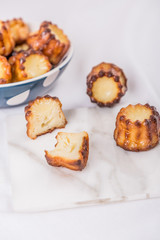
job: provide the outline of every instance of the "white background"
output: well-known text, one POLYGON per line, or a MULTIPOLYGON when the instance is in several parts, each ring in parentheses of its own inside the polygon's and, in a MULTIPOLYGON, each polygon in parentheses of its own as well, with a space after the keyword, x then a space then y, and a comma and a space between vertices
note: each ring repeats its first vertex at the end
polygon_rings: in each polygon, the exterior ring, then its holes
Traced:
MULTIPOLYGON (((86 77, 93 66, 103 61, 112 62, 124 69, 128 79, 128 91, 121 101, 122 104, 140 102, 144 103, 148 102, 154 105, 160 110, 159 102, 160 88, 159 72, 160 64, 160 49, 159 45, 160 41, 160 1, 152 0, 142 0, 136 1, 126 0, 120 1, 112 0, 83 0, 77 1, 71 0, 67 1, 63 0, 25 1, 11 0, 0 1, 1 5, 0 16, 1 20, 10 19, 13 17, 23 17, 26 21, 33 22, 31 21, 40 22, 44 20, 50 20, 57 24, 67 33, 74 45, 74 56, 66 71, 56 83, 54 88, 51 92, 51 94, 59 97, 65 109, 75 107, 92 106, 86 93, 86 77), (149 94, 145 92, 145 88, 149 89, 149 94)), ((149 240, 160 240, 160 199, 149 200, 114 204, 76 209, 33 214, 0 213, 0 239, 5 240, 46 239, 44 240, 57 239, 75 239, 79 240, 92 239, 98 239, 149 240)), ((3 111, 6 113, 23 111, 22 107, 3 111)))

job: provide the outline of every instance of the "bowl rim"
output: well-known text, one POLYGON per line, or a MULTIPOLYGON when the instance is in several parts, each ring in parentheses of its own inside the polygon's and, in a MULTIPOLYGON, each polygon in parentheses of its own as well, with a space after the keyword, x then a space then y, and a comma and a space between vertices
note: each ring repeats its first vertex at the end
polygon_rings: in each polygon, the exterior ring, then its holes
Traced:
POLYGON ((29 79, 17 82, 4 84, 0 84, 0 89, 2 88, 6 88, 18 86, 27 84, 28 83, 35 82, 42 79, 43 78, 47 77, 53 74, 64 67, 71 59, 73 54, 73 46, 71 43, 70 47, 65 55, 61 61, 57 66, 46 73, 41 75, 34 78, 29 79))

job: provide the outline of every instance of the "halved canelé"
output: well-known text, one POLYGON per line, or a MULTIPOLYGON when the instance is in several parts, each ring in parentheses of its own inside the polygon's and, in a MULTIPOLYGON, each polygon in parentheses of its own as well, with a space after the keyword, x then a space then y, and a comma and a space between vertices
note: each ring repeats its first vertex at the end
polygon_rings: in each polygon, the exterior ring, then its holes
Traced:
POLYGON ((48 58, 39 51, 36 51, 32 49, 28 49, 30 50, 23 51, 17 52, 19 53, 14 53, 14 55, 9 58, 9 63, 11 64, 12 72, 13 82, 21 81, 36 77, 41 75, 49 71, 52 67, 52 66, 49 61, 48 58))
POLYGON ((70 44, 70 42, 68 38, 64 33, 62 29, 58 28, 58 26, 47 21, 44 21, 41 25, 39 31, 34 34, 30 34, 29 38, 27 40, 28 45, 35 50, 39 50, 43 52, 43 54, 47 56, 52 64, 55 65, 57 65, 65 54, 69 48, 70 44))
POLYGON ((28 123, 27 124, 27 135, 32 139, 36 139, 38 135, 39 136, 43 134, 52 132, 54 129, 59 128, 64 128, 67 122, 63 112, 62 109, 62 105, 60 101, 57 97, 52 97, 48 95, 47 95, 43 97, 38 97, 34 100, 29 102, 28 106, 25 107, 25 117, 28 123))
POLYGON ((56 137, 57 141, 57 144, 55 145, 55 149, 51 151, 45 151, 45 156, 48 163, 49 164, 53 166, 60 167, 60 166, 68 168, 72 170, 81 171, 86 166, 88 158, 89 150, 89 140, 88 133, 84 131, 83 132, 77 133, 73 133, 59 132, 56 137))
POLYGON ((3 84, 10 83, 12 78, 11 67, 8 61, 7 62, 7 58, 3 56, 0 56, 0 84, 3 84))
POLYGON ((114 138, 118 146, 119 146, 126 150, 135 151, 145 151, 150 149, 154 147, 158 144, 159 140, 160 124, 160 116, 158 112, 156 111, 155 107, 151 106, 148 104, 143 105, 139 104, 133 105, 129 104, 126 108, 122 108, 118 114, 116 120, 116 127, 114 133, 114 138))
POLYGON ((92 68, 92 70, 88 76, 87 77, 87 93, 89 96, 92 102, 97 103, 98 106, 103 107, 110 107, 114 104, 119 102, 121 97, 124 95, 127 89, 127 80, 123 72, 120 68, 113 64, 103 62, 103 63, 100 64, 92 68))

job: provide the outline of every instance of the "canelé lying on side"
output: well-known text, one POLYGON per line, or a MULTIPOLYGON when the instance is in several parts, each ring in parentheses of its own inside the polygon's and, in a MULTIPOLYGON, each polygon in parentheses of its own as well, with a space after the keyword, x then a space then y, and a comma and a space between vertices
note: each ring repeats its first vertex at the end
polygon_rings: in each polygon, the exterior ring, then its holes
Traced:
POLYGON ((52 66, 49 61, 48 58, 39 51, 36 51, 32 49, 28 49, 30 50, 23 51, 16 53, 12 56, 9 59, 9 63, 11 64, 12 74, 12 81, 14 82, 21 81, 33 78, 43 74, 49 71, 52 67, 52 66))
POLYGON ((50 22, 46 21, 44 21, 41 25, 39 30, 34 34, 32 34, 28 37, 27 42, 29 46, 35 50, 39 50, 43 52, 43 54, 47 56, 52 64, 55 65, 57 65, 70 47, 70 42, 67 36, 64 34, 62 29, 58 28, 58 26, 50 22))
POLYGON ((72 170, 80 171, 81 170, 86 166, 88 158, 89 150, 89 138, 87 132, 83 132, 77 133, 73 133, 59 132, 56 137, 57 139, 57 144, 55 145, 55 149, 51 151, 45 151, 45 156, 47 160, 48 164, 52 165, 53 166, 60 167, 60 166, 68 168, 72 170))

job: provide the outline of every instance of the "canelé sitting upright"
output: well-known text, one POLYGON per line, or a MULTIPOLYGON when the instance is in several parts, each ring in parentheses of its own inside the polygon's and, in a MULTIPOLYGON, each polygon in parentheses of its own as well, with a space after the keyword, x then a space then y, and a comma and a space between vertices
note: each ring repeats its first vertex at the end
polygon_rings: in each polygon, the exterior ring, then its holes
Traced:
POLYGON ((148 104, 144 105, 138 104, 136 105, 129 105, 125 108, 121 109, 117 116, 116 123, 116 127, 114 133, 114 138, 117 144, 118 145, 126 150, 135 151, 143 151, 148 150, 154 147, 158 144, 159 140, 160 122, 160 116, 159 114, 154 107, 152 107, 148 104))
POLYGON ((127 80, 123 72, 120 68, 113 64, 103 62, 103 63, 100 64, 92 68, 92 70, 88 76, 87 77, 87 93, 89 96, 92 102, 97 103, 98 106, 103 107, 110 107, 115 103, 119 103, 120 99, 125 93, 127 89, 127 80))

